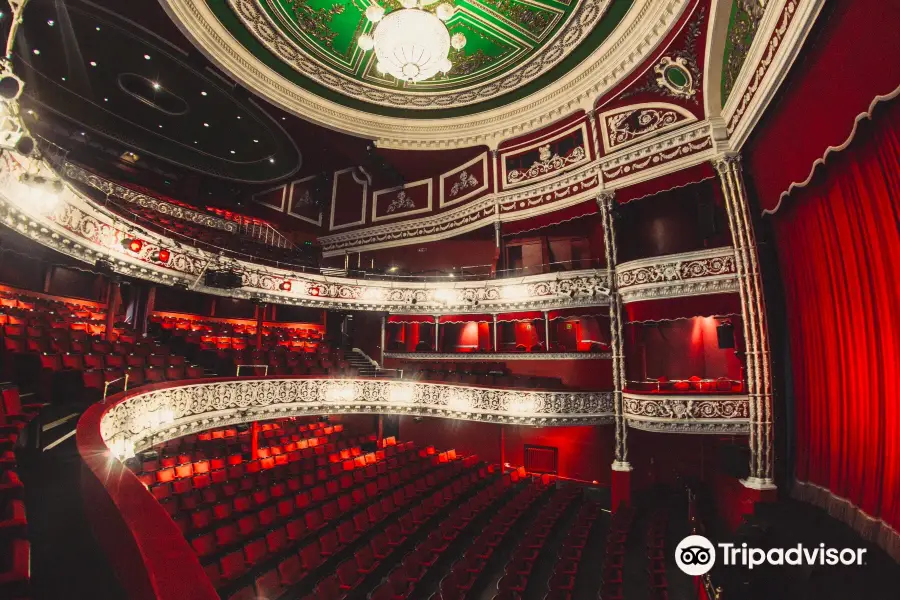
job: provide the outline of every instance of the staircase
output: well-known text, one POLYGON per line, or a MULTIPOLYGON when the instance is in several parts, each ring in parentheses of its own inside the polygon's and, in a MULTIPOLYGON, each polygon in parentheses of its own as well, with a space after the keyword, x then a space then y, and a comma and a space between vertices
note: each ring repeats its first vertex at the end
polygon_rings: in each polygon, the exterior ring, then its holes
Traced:
POLYGON ((358 371, 360 377, 373 378, 393 378, 393 372, 383 370, 371 361, 361 350, 348 348, 345 351, 345 358, 350 365, 358 371))

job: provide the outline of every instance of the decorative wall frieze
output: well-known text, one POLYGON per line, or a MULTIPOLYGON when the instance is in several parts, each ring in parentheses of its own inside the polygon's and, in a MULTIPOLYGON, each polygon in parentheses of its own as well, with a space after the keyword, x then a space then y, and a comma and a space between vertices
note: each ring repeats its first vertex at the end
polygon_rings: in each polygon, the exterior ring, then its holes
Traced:
POLYGON ((826 0, 768 0, 749 51, 722 110, 731 149, 736 151, 741 148, 766 108, 774 97, 801 49, 826 0))
MULTIPOLYGON (((503 106, 470 115, 440 119, 413 119, 383 116, 350 108, 317 95, 294 84, 265 64, 240 44, 235 44, 232 36, 206 3, 189 0, 164 0, 163 7, 192 42, 200 48, 222 69, 249 89, 257 90, 271 102, 318 124, 376 141, 379 147, 403 149, 434 149, 467 147, 484 144, 494 148, 498 142, 542 127, 589 105, 621 81, 622 77, 637 70, 667 36, 690 4, 690 0, 647 0, 636 4, 626 15, 611 36, 577 66, 537 92, 503 106)), ((600 3, 585 3, 585 10, 598 10, 600 3)), ((508 88, 501 86, 499 90, 504 93, 508 88)))
POLYGON ((611 422, 611 394, 607 392, 560 392, 515 390, 393 380, 295 378, 281 379, 249 378, 245 379, 209 380, 194 384, 181 384, 145 392, 138 391, 120 398, 103 416, 100 423, 100 433, 107 446, 120 456, 140 451, 170 439, 225 425, 311 414, 390 414, 459 419, 492 423, 537 426, 594 425, 611 422))
POLYGON ((196 211, 143 194, 117 184, 82 168, 77 165, 66 162, 64 169, 64 175, 69 179, 91 187, 109 196, 116 197, 143 208, 147 208, 168 216, 198 224, 204 227, 218 229, 231 233, 237 233, 239 229, 238 223, 212 215, 196 211))
POLYGON ((334 256, 349 252, 367 251, 449 238, 497 222, 509 222, 541 215, 593 199, 600 193, 633 185, 672 173, 711 160, 715 155, 710 123, 704 121, 691 123, 577 167, 544 181, 497 193, 488 193, 478 198, 430 216, 399 221, 320 237, 324 257, 334 256))
POLYGON ((618 288, 624 303, 646 300, 718 293, 737 292, 738 288, 734 249, 730 247, 722 247, 673 255, 669 255, 627 262, 619 265, 616 270, 616 277, 618 288))
POLYGON ((117 273, 168 285, 178 285, 204 293, 239 298, 257 298, 265 302, 323 308, 411 313, 442 314, 482 312, 511 312, 601 305, 607 301, 599 292, 609 287, 606 273, 592 269, 535 275, 512 279, 448 282, 417 282, 382 280, 360 280, 322 275, 260 265, 181 244, 174 240, 137 227, 120 216, 110 212, 73 187, 65 186, 57 205, 45 214, 33 200, 29 189, 18 180, 24 170, 50 170, 43 162, 18 156, 16 161, 0 163, 0 222, 38 242, 91 265, 102 259, 117 273), (208 288, 203 285, 202 274, 210 268, 235 270, 241 272, 243 287, 235 290, 208 288), (127 238, 140 238, 144 243, 139 253, 126 250, 121 241, 127 238), (163 248, 170 251, 170 258, 164 265, 151 259, 155 251, 163 248), (281 290, 281 284, 287 280, 292 282, 290 291, 281 290))
POLYGON ((674 135, 660 136, 647 143, 603 157, 600 162, 602 176, 607 187, 623 187, 658 177, 710 159, 715 153, 711 127, 707 121, 677 130, 674 135))
POLYGON ((609 153, 645 140, 697 120, 695 116, 685 109, 677 105, 667 103, 653 102, 626 106, 604 112, 599 115, 600 128, 605 152, 609 153))
POLYGON ((479 362, 492 361, 533 361, 556 360, 606 360, 611 359, 611 353, 607 352, 483 352, 457 353, 395 352, 386 352, 383 357, 394 359, 417 361, 449 361, 458 362, 475 361, 479 362))
POLYGON ((623 402, 625 418, 630 427, 651 431, 678 433, 715 433, 744 434, 749 433, 749 396, 729 395, 679 395, 639 394, 631 392, 623 392, 623 402))

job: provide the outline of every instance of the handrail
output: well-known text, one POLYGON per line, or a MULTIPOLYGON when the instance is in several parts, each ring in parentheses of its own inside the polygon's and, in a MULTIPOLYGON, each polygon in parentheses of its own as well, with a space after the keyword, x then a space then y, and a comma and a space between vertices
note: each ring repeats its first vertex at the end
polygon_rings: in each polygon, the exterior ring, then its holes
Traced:
POLYGON ((240 371, 242 367, 247 368, 264 368, 265 370, 264 376, 268 376, 269 365, 247 364, 238 364, 237 367, 235 376, 238 377, 240 376, 240 371))
POLYGON ((128 389, 129 374, 126 373, 124 376, 108 381, 104 383, 104 389, 102 401, 104 404, 106 401, 109 386, 115 383, 124 379, 124 386, 123 391, 127 391, 128 389))

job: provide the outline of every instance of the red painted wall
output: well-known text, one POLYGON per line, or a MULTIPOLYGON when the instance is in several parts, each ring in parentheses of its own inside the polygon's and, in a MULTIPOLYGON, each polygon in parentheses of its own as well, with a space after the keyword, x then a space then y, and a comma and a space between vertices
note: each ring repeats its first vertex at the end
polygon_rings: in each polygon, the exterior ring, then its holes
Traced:
POLYGON ((629 381, 641 381, 647 378, 655 379, 662 376, 672 379, 686 379, 695 375, 702 378, 726 377, 737 380, 741 379, 742 366, 733 349, 718 349, 717 329, 718 321, 711 317, 695 317, 697 318, 658 322, 652 326, 648 324, 630 324, 627 338, 634 340, 635 344, 626 344, 626 357, 627 373, 629 381))
POLYGON ((598 481, 601 485, 608 486, 610 479, 610 466, 613 460, 614 430, 612 426, 585 426, 537 428, 522 426, 504 426, 505 446, 505 460, 513 466, 524 465, 524 445, 550 446, 558 448, 558 468, 560 476, 587 481, 598 481))
POLYGON ((524 448, 525 444, 558 447, 558 467, 560 476, 589 481, 597 481, 602 485, 609 485, 609 475, 612 458, 614 432, 612 426, 600 426, 549 427, 543 428, 505 425, 436 418, 420 418, 417 423, 415 418, 403 416, 400 420, 400 439, 415 441, 418 446, 432 445, 439 449, 455 449, 459 452, 477 454, 488 462, 499 463, 501 458, 501 426, 503 430, 505 461, 516 467, 524 464, 524 448))

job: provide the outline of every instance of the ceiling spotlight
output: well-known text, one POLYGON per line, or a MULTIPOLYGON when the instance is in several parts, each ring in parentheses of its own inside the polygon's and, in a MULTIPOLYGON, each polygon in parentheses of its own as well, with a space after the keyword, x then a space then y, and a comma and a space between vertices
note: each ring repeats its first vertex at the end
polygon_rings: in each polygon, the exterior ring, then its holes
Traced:
POLYGON ((108 98, 105 97, 104 100, 104 102, 108 102, 108 98))
POLYGON ((40 55, 40 50, 36 48, 33 50, 33 54, 36 55, 40 55))
POLYGON ((269 162, 273 164, 275 163, 275 159, 273 158, 269 158, 269 162))
POLYGON ((207 128, 209 127, 209 124, 205 122, 204 124, 203 122, 203 126, 207 128))
POLYGON ((92 61, 88 64, 93 67, 97 67, 98 63, 96 61, 92 61))
POLYGON ((65 82, 68 79, 65 77, 61 77, 61 80, 65 82))
POLYGON ((201 91, 201 95, 203 96, 207 96, 208 95, 206 91, 201 91))
POLYGON ((151 60, 151 56, 149 54, 145 54, 144 57, 145 60, 151 60))
POLYGON ((139 253, 143 247, 143 241, 139 239, 125 237, 121 242, 123 247, 128 250, 135 253, 139 253))
POLYGON ((255 139, 252 141, 255 143, 259 143, 259 140, 255 139))
POLYGON ((239 114, 237 117, 238 121, 239 119, 240 121, 241 117, 239 114))
POLYGON ((162 128, 163 128, 163 127, 161 124, 157 127, 162 128))
POLYGON ((152 85, 152 86, 154 90, 158 90, 161 89, 161 85, 157 82, 153 82, 152 85))
POLYGON ((54 27, 53 26, 55 25, 55 21, 51 19, 47 21, 48 26, 54 27))
POLYGON ((98 26, 94 29, 97 31, 100 31, 101 30, 100 26, 98 26))
POLYGON ((230 152, 233 156, 236 152, 234 150, 231 150, 230 152))

